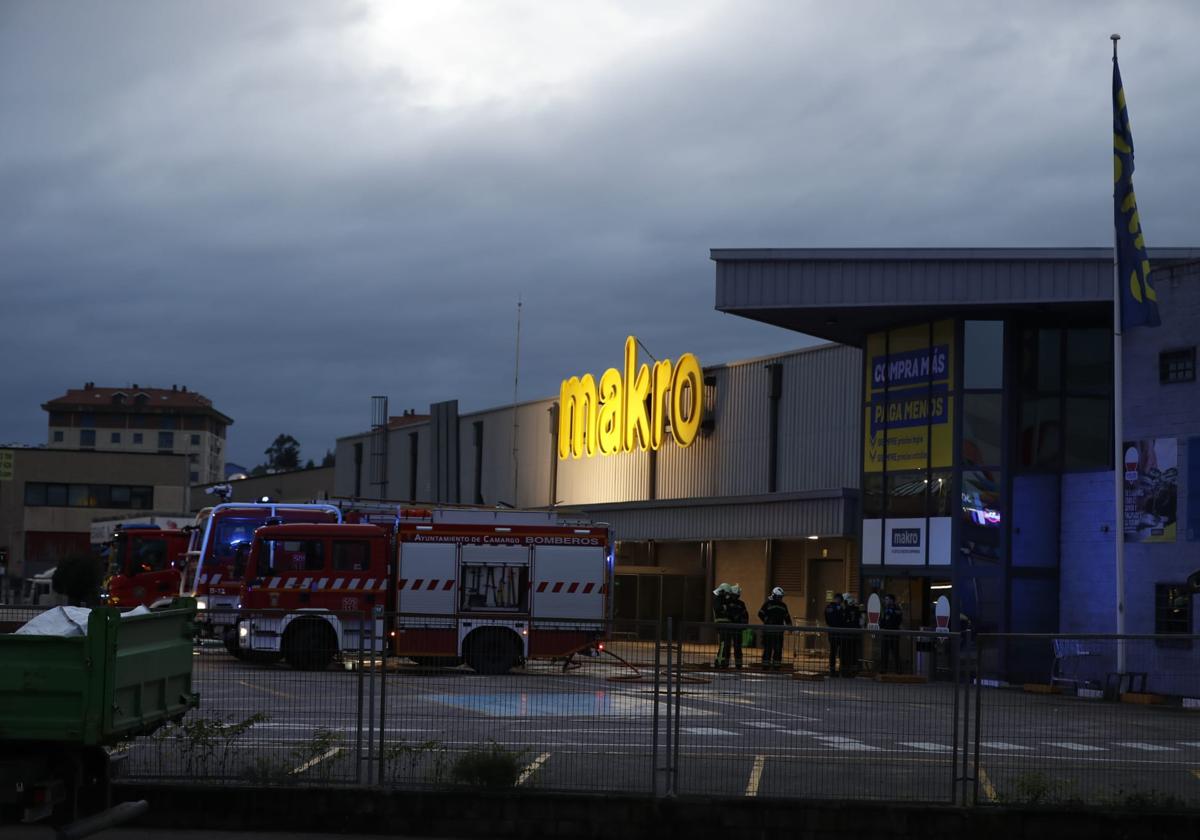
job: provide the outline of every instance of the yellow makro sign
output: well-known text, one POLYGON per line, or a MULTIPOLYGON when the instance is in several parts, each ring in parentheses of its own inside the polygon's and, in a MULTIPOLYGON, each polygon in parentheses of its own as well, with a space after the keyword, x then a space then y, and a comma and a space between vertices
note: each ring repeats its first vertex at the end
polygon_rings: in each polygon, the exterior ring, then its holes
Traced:
POLYGON ((597 383, 591 374, 564 380, 560 390, 558 453, 560 459, 660 449, 668 430, 678 446, 687 447, 695 440, 701 424, 703 408, 702 369, 695 355, 686 352, 673 363, 669 359, 654 363, 653 368, 637 364, 637 340, 632 335, 626 339, 623 372, 613 368, 606 370, 597 383))

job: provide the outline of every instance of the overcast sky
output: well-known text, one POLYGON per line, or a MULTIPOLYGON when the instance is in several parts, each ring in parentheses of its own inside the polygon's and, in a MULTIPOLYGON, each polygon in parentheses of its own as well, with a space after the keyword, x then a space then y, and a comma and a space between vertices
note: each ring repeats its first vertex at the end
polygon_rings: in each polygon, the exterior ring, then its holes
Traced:
POLYGON ((45 443, 47 420, 40 403, 83 385, 190 386, 231 417, 228 458, 252 466, 278 432, 291 433, 317 461, 337 437, 369 428, 369 396, 387 394, 393 414, 455 397, 464 412, 513 400, 516 300, 523 300, 520 399, 552 397, 562 377, 618 365, 625 335, 634 332, 659 358, 694 351, 706 365, 792 349, 808 338, 715 312, 712 247, 1111 245, 1111 32, 1121 32, 1122 70, 1136 144, 1138 201, 1149 246, 1199 245, 1200 4, 1189 2, 671 2, 213 2, 0 2, 0 272, 2 295, 0 442, 45 443))

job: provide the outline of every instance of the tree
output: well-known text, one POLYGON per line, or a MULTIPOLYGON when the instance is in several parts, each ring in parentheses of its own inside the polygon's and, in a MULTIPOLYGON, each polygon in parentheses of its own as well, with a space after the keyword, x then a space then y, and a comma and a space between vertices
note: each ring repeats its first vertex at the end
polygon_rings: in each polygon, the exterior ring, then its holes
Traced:
POLYGON ((331 467, 335 465, 335 456, 333 450, 327 450, 321 462, 321 467, 331 467))
POLYGON ((308 459, 305 465, 305 470, 310 470, 315 468, 315 464, 312 459, 308 459))
POLYGON ((94 557, 84 554, 67 556, 56 567, 51 581, 54 591, 66 596, 72 605, 83 605, 96 599, 102 580, 102 570, 100 562, 94 557))
POLYGON ((300 443, 290 435, 280 434, 271 445, 263 452, 267 456, 266 469, 278 471, 294 470, 299 468, 300 458, 300 443))

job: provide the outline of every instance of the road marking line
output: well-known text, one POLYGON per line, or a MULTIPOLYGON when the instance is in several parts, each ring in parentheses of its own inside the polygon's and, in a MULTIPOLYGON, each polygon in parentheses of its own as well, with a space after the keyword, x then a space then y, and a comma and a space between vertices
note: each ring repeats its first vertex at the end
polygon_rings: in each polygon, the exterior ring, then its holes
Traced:
POLYGON ((238 683, 248 688, 254 689, 283 698, 296 699, 295 695, 290 694, 259 686, 244 680, 238 680, 238 683))
POLYGON ((801 729, 789 729, 781 731, 784 734, 806 736, 814 736, 820 734, 820 733, 814 731, 801 729))
POLYGON ((775 729, 780 728, 778 724, 770 722, 752 721, 750 722, 744 722, 743 725, 751 727, 767 729, 775 729))
POLYGON ((942 744, 927 742, 898 742, 903 746, 907 746, 930 752, 947 752, 952 751, 952 747, 942 744))
POLYGON ((978 769, 978 775, 980 786, 988 800, 992 802, 998 801, 998 795, 983 766, 979 764, 978 769))
POLYGON ((544 752, 531 762, 524 770, 518 778, 517 785, 523 785, 545 762, 551 756, 551 752, 544 752))
POLYGON ((766 758, 766 755, 756 755, 750 775, 745 793, 746 797, 753 797, 757 795, 766 758))
POLYGON ((992 749, 1003 750, 1028 751, 1032 749, 1032 747, 1020 745, 999 741, 993 741, 989 742, 982 742, 980 746, 992 749))
POLYGON ((342 747, 333 747, 325 753, 320 756, 311 759, 293 770, 289 771, 289 775, 297 775, 306 771, 320 762, 337 754, 342 751, 342 747))
POLYGON ((1180 744, 1184 746, 1195 747, 1200 747, 1200 742, 1188 741, 1181 741, 1180 744))
POLYGON ((682 727, 681 731, 688 734, 699 735, 730 736, 735 736, 736 733, 722 729, 706 727, 682 727))
POLYGON ((1115 742, 1117 746, 1121 746, 1151 752, 1177 751, 1176 748, 1144 742, 1115 742))
POLYGON ((1090 745, 1086 745, 1073 742, 1043 742, 1049 745, 1073 751, 1082 752, 1092 752, 1105 751, 1105 748, 1090 745))
POLYGON ((817 736, 816 739, 823 742, 836 749, 850 751, 880 751, 881 748, 866 744, 856 739, 840 736, 817 736))

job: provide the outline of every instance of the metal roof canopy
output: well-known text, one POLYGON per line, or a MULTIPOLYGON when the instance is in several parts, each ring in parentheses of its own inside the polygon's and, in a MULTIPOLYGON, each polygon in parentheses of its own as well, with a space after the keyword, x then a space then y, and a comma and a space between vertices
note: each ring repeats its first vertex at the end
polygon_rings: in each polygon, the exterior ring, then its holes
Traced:
MULTIPOLYGON (((1022 311, 1101 321, 1111 312, 1113 273, 1112 248, 849 248, 845 249, 712 249, 709 256, 716 264, 716 309, 844 344, 861 346, 866 334, 911 321, 918 310, 923 320, 971 314, 984 319, 1022 311)), ((1200 261, 1200 248, 1150 249, 1151 262, 1156 270, 1200 261)))

